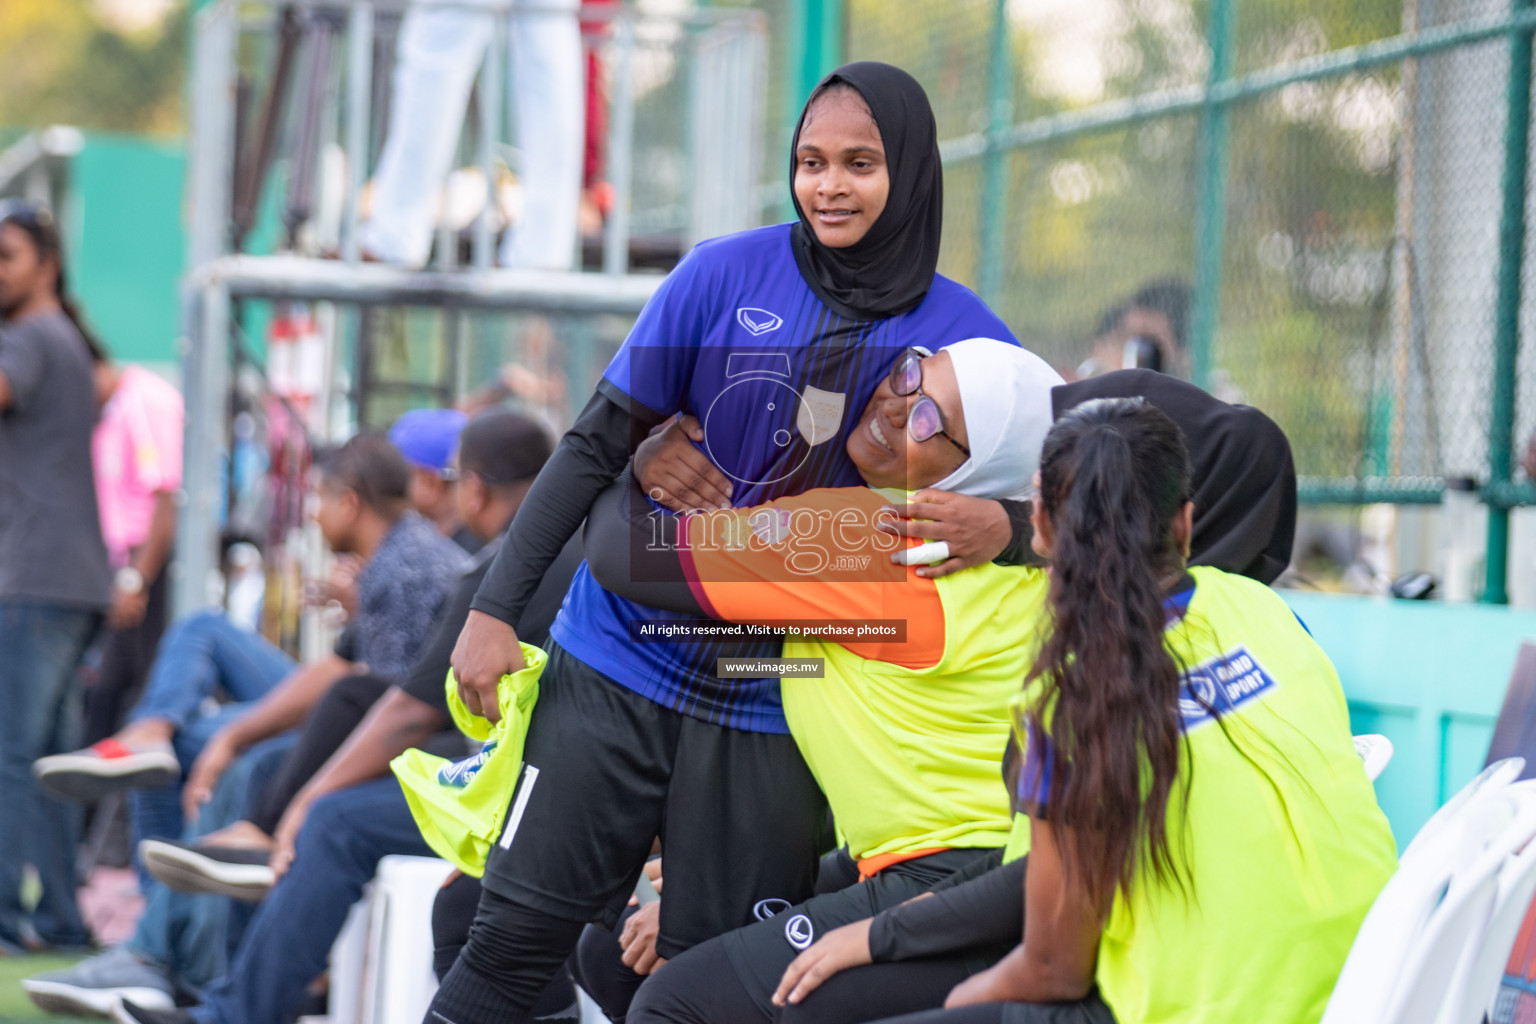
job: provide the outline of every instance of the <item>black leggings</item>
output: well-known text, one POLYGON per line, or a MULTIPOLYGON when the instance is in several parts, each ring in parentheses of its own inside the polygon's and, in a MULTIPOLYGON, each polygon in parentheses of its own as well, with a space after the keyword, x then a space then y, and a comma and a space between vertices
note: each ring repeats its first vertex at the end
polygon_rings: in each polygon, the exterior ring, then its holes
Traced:
MULTIPOLYGON (((432 927, 434 946, 434 970, 440 981, 446 981, 467 941, 481 896, 480 879, 459 874, 440 890, 434 902, 432 917, 432 927)), ((580 1012, 570 970, 557 969, 530 1012, 533 1021, 553 1021, 576 1020, 580 1012)), ((472 1016, 467 1013, 454 1019, 466 1024, 490 1018, 472 1016)))
POLYGON ((949 956, 894 963, 872 964, 843 971, 826 980, 798 1004, 777 1008, 773 1020, 779 1024, 859 1024, 921 1009, 941 1007, 951 990, 973 974, 991 965, 988 958, 949 956))
POLYGON ((98 644, 100 666, 94 682, 85 692, 81 742, 86 747, 112 735, 121 728, 127 711, 140 694, 167 625, 168 609, 168 573, 163 570, 149 587, 145 615, 137 626, 125 630, 105 629, 98 644))
POLYGON ((624 1024, 631 1003, 637 991, 649 976, 638 974, 622 962, 622 947, 618 944, 623 928, 639 908, 631 907, 626 910, 613 930, 606 930, 597 925, 588 925, 582 933, 570 962, 575 981, 593 1000, 612 1024, 624 1024))
POLYGON ((939 1009, 888 1019, 881 1024, 1117 1024, 1114 1015, 1095 989, 1083 1000, 1072 1003, 1045 1004, 1001 1003, 980 1004, 953 1010, 939 1009))

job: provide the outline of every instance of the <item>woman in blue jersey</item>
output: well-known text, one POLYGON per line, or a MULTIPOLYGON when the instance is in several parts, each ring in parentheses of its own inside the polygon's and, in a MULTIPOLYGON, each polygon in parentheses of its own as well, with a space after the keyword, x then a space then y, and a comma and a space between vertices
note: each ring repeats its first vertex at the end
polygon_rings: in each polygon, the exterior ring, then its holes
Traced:
MULTIPOLYGON (((1330 663, 1278 596, 1254 581, 1209 568, 1184 568, 1192 531, 1189 461, 1179 428, 1148 403, 1121 399, 1090 402, 1067 415, 1051 432, 1042 455, 1034 547, 1052 562, 1048 614, 1015 715, 1024 749, 1012 777, 1021 825, 1011 849, 1023 849, 1023 943, 949 992, 946 1009, 900 1018, 903 1024, 1110 1024, 1114 1021, 1293 1022, 1319 1019, 1360 921, 1395 866, 1392 838, 1351 742, 1345 699, 1330 663)), ((829 935, 790 966, 777 993, 788 1021, 868 1021, 858 1008, 804 999, 844 963, 828 952, 849 945, 847 931, 829 935)), ((989 937, 979 921, 949 924, 951 959, 964 949, 978 960, 989 937)))
MULTIPOLYGON (((495 717, 499 677, 523 665, 512 622, 543 573, 648 431, 679 411, 701 419, 708 453, 732 477, 731 504, 754 504, 817 487, 855 485, 860 479, 843 449, 863 402, 904 347, 937 348, 970 337, 1012 338, 973 293, 935 273, 943 206, 935 123, 924 92, 908 74, 885 64, 862 63, 842 67, 819 85, 801 116, 791 156, 797 221, 705 242, 686 257, 648 304, 588 405, 536 481, 478 595, 452 660, 469 709, 495 717)), ((578 572, 556 624, 508 824, 486 867, 484 892, 470 939, 439 991, 430 1014, 465 1024, 490 1017, 521 1019, 570 950, 585 922, 614 923, 657 836, 666 844, 669 888, 679 895, 663 908, 658 952, 666 957, 751 920, 754 905, 808 896, 822 840, 823 803, 814 781, 788 734, 775 678, 721 681, 714 672, 720 656, 777 656, 778 642, 726 645, 644 641, 644 621, 670 617, 606 593, 584 568, 578 572)))

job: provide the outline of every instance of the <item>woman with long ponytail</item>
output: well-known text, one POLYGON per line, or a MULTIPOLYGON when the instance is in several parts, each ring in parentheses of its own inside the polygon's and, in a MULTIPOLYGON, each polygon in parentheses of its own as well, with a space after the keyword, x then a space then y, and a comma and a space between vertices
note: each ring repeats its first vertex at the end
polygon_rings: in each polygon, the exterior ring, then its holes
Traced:
POLYGON ((1392 837, 1352 744, 1345 701, 1333 666, 1282 600, 1260 582, 1207 567, 1185 567, 1192 530, 1190 465, 1181 431, 1164 413, 1138 399, 1108 399, 1084 403, 1060 419, 1045 440, 1033 519, 1036 552, 1050 561, 1051 582, 1037 651, 1015 706, 1017 750, 1009 774, 1018 816, 1010 854, 1025 851, 1023 941, 997 963, 952 990, 944 1009, 897 1018, 902 1024, 1009 1024, 1145 1022, 1284 1024, 1319 1020, 1360 921, 1396 864, 1392 837))
POLYGON ((1180 770, 1179 665, 1163 641, 1166 590, 1183 578, 1191 528, 1190 469, 1178 427, 1149 406, 1104 400, 1079 407, 1051 432, 1041 469, 1042 500, 1034 517, 1039 543, 1051 549, 1051 631, 1029 675, 1040 695, 1024 714, 1028 734, 1049 736, 1054 742, 1033 745, 1028 765, 1049 779, 1048 803, 1058 820, 1073 822, 1071 855, 1064 864, 1086 894, 1101 903, 1115 888, 1128 886, 1139 856, 1161 880, 1177 874, 1169 852, 1164 811, 1180 770), (1073 772, 1073 762, 1092 767, 1073 772))
POLYGON ((83 947, 90 941, 75 901, 74 856, 78 834, 78 810, 45 798, 31 775, 32 761, 73 747, 73 674, 109 603, 111 580, 100 524, 91 461, 92 434, 97 413, 93 376, 94 341, 79 327, 79 317, 67 295, 57 227, 46 208, 14 200, 0 203, 0 706, 6 710, 0 717, 0 950, 21 948, 23 938, 55 947, 83 947), (34 864, 42 882, 42 896, 27 923, 20 892, 25 864, 34 864))

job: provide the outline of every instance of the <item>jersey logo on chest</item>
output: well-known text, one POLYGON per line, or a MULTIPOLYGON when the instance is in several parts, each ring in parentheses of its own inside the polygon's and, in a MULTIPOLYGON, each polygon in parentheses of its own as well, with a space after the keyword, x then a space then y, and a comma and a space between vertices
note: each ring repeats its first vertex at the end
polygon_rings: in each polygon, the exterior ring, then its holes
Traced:
POLYGON ((763 308, 751 307, 740 307, 736 312, 736 318, 739 324, 755 337, 777 330, 783 325, 783 318, 763 308))
POLYGON ((846 400, 846 394, 831 392, 807 385, 803 388, 797 415, 797 430, 809 445, 817 446, 836 437, 841 427, 846 400))

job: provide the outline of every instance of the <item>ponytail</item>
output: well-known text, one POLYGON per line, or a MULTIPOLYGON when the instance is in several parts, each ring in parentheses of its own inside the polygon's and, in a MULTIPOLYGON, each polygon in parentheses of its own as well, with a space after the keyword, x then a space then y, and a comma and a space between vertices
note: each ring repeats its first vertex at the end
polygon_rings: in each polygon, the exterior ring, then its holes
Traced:
POLYGON ((1037 747, 1027 756, 1051 759, 1036 768, 1049 782, 1045 819, 1068 829, 1063 854, 1069 880, 1077 881, 1096 905, 1105 906, 1117 888, 1125 893, 1136 870, 1146 868, 1158 881, 1181 881, 1183 876, 1170 851, 1166 822, 1167 805, 1181 771, 1182 719, 1179 710, 1181 667, 1164 645, 1164 580, 1184 567, 1172 525, 1190 496, 1190 466, 1181 431, 1165 414, 1137 399, 1106 399, 1081 404, 1056 424, 1045 441, 1041 464, 1041 502, 1054 536, 1049 599, 1053 628, 1028 676, 1043 683, 1041 697, 1025 712, 1032 734, 1050 737, 1047 755, 1037 747))
POLYGON ((101 366, 111 361, 102 342, 87 325, 78 305, 66 289, 62 260, 59 265, 59 270, 56 297, 62 311, 71 322, 84 342, 93 362, 101 366))

